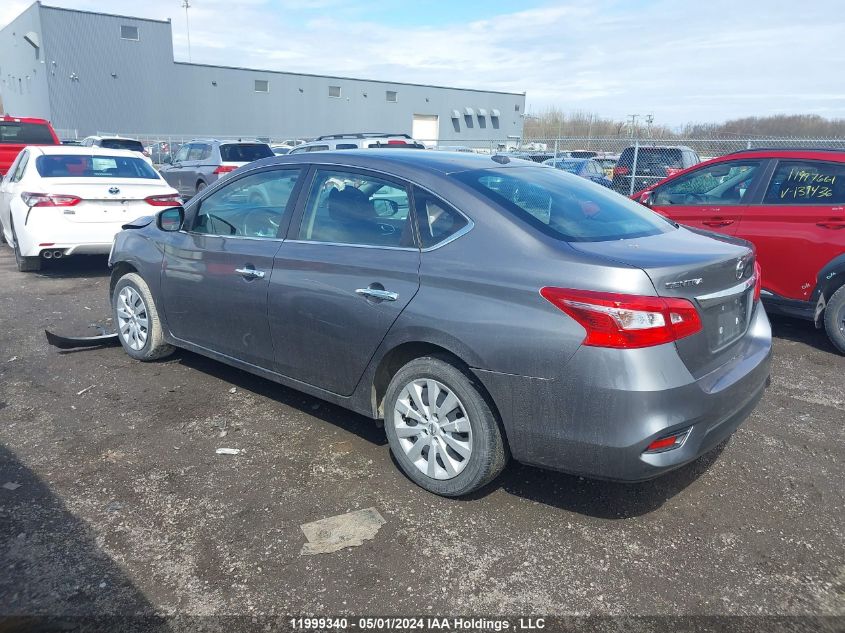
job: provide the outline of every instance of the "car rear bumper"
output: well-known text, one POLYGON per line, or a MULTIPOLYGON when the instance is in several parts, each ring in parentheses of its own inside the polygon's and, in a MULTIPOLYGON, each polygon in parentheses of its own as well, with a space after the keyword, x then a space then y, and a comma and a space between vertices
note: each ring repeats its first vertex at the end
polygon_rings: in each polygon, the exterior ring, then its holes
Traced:
POLYGON ((477 370, 476 374, 487 387, 501 414, 512 455, 521 462, 596 478, 632 482, 650 479, 695 460, 729 437, 756 407, 769 381, 771 360, 771 331, 765 312, 758 308, 747 333, 736 345, 732 361, 696 380, 681 362, 673 344, 638 350, 612 350, 581 346, 558 379, 541 379, 477 370), (652 441, 688 429, 689 433, 681 447, 659 453, 644 453, 652 441))

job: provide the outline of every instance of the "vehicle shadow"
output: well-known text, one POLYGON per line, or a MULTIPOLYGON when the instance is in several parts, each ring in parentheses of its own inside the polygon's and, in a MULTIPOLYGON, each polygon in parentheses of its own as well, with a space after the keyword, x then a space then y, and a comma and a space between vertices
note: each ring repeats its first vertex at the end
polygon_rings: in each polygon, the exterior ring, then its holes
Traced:
POLYGON ((108 257, 104 255, 80 255, 58 259, 42 260, 42 266, 40 271, 34 274, 39 276, 57 279, 83 277, 109 277, 111 272, 108 266, 108 257))
POLYGON ((383 429, 378 427, 373 420, 323 400, 214 360, 185 350, 177 350, 176 356, 181 364, 236 386, 298 410, 352 433, 378 446, 386 445, 387 441, 383 429))
POLYGON ((512 462, 503 474, 493 483, 467 498, 481 498, 501 488, 510 494, 560 509, 592 517, 613 520, 631 518, 647 514, 657 509, 677 495, 703 475, 717 461, 729 440, 693 462, 651 481, 630 484, 597 480, 546 470, 512 462))
POLYGON ((811 322, 801 319, 780 315, 774 315, 770 314, 769 317, 772 328, 772 333, 774 337, 800 343, 804 343, 821 351, 840 355, 826 334, 824 329, 817 329, 811 322))
POLYGON ((97 544, 95 534, 85 522, 72 514, 46 484, 7 447, 0 444, 0 536, 0 569, 0 631, 78 630, 71 626, 100 619, 115 620, 119 630, 129 630, 140 620, 157 632, 169 630, 165 622, 155 616, 154 607, 123 571, 97 544))
MULTIPOLYGON (((500 489, 510 494, 564 510, 598 518, 611 519, 623 519, 639 516, 656 510, 695 481, 715 463, 729 439, 699 459, 652 481, 630 484, 593 480, 512 462, 500 477, 480 490, 457 501, 462 502, 480 500, 500 489)), ((378 446, 387 444, 385 433, 371 419, 327 402, 219 362, 185 350, 177 350, 177 361, 185 366, 293 408, 336 426, 378 446)), ((397 470, 398 465, 391 455, 397 470)))

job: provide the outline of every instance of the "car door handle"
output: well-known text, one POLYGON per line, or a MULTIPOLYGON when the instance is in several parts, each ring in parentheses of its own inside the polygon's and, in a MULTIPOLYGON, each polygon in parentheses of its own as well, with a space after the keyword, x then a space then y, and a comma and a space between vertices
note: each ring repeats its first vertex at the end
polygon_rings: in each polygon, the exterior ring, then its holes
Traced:
POLYGON ((235 272, 245 277, 250 278, 264 278, 265 274, 265 271, 257 270, 253 268, 240 268, 235 270, 235 272))
POLYGON ((398 293, 393 292, 382 289, 370 288, 360 288, 355 290, 356 294, 369 298, 390 301, 396 301, 398 298, 398 293))
POLYGON ((822 228, 837 230, 841 229, 845 229, 845 221, 840 221, 832 220, 834 221, 820 222, 816 225, 822 228))
POLYGON ((736 221, 732 219, 714 218, 713 219, 707 220, 702 221, 703 224, 708 226, 715 227, 722 227, 727 226, 732 224, 736 221))

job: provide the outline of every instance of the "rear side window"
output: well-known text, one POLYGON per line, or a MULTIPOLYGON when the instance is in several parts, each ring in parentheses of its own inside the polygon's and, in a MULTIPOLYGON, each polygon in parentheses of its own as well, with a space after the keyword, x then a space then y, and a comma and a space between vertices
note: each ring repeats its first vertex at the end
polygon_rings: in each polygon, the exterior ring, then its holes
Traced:
POLYGON ((128 139, 102 139, 100 146, 109 149, 122 149, 140 152, 142 152, 144 148, 140 141, 128 139))
POLYGON ((569 242, 588 241, 604 241, 645 237, 675 230, 674 226, 656 213, 618 194, 585 179, 554 169, 520 167, 493 170, 489 169, 457 173, 456 177, 490 201, 554 238, 569 242))
POLYGON ((159 180, 158 174, 146 161, 141 158, 118 156, 55 155, 42 155, 37 158, 35 162, 36 169, 41 176, 47 178, 59 177, 86 178, 131 178, 159 180))
POLYGON ((764 204, 845 204, 845 163, 829 163, 818 161, 780 161, 768 186, 763 200, 764 204))
POLYGON ((466 227, 469 223, 466 217, 437 197, 416 187, 414 193, 414 201, 421 244, 422 248, 429 248, 445 241, 466 227))
POLYGON ((220 145, 220 152, 222 161, 227 162, 251 162, 263 158, 275 156, 267 144, 259 143, 238 143, 236 144, 224 144, 220 145))
POLYGON ((55 145, 56 143, 47 125, 31 123, 0 121, 0 143, 4 143, 28 145, 30 144, 55 145))
POLYGON ((338 143, 335 149, 339 150, 352 149, 356 149, 358 148, 357 144, 351 143, 338 143))

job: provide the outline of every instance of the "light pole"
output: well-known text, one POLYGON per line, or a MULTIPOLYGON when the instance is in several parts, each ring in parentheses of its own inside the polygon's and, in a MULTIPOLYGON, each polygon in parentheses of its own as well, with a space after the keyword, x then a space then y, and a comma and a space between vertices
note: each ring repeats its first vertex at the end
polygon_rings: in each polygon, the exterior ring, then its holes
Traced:
POLYGON ((182 4, 181 6, 185 9, 186 17, 187 37, 189 58, 189 62, 193 61, 192 60, 191 51, 190 32, 189 17, 188 10, 191 6, 189 0, 183 0, 182 4))

